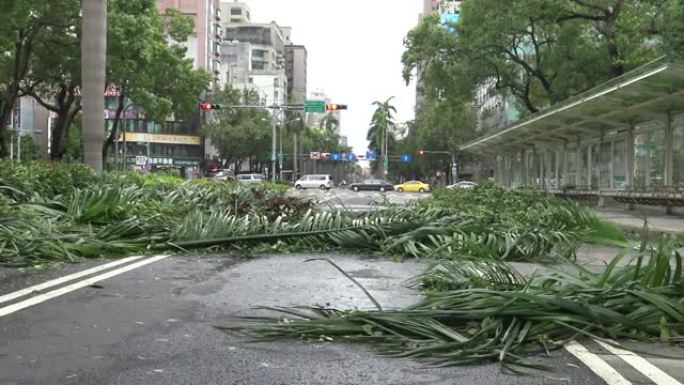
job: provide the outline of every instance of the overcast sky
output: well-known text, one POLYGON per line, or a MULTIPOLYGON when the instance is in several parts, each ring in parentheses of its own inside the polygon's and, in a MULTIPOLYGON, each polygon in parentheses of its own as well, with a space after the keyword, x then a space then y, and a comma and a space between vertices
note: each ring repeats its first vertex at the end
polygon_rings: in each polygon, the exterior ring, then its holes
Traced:
POLYGON ((406 87, 401 75, 402 67, 400 59, 404 50, 403 39, 411 28, 416 26, 422 7, 422 0, 244 0, 250 6, 252 22, 261 23, 276 21, 279 25, 292 27, 292 40, 294 44, 306 45, 308 53, 308 92, 321 89, 336 103, 348 104, 349 109, 342 112, 341 133, 348 136, 350 144, 356 153, 365 153, 367 146, 366 136, 373 110, 371 103, 376 100, 383 101, 394 95, 392 103, 397 109, 396 121, 400 123, 414 118, 415 88, 413 83, 406 87))

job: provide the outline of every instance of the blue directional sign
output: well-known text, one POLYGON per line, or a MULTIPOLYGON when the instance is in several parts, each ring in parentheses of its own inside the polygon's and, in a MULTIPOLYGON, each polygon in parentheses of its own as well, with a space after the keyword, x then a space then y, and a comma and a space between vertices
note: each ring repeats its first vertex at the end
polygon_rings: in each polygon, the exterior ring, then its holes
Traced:
POLYGON ((412 155, 408 154, 402 154, 400 160, 401 158, 401 162, 408 163, 410 163, 412 160, 412 155))
POLYGON ((366 155, 366 159, 369 160, 376 160, 377 158, 377 153, 374 151, 367 151, 366 155))
POLYGON ((346 156, 346 160, 352 162, 350 161, 355 161, 356 159, 356 155, 353 153, 347 153, 346 156))
POLYGON ((342 155, 339 153, 331 153, 330 155, 330 159, 334 161, 341 161, 342 159, 342 155))

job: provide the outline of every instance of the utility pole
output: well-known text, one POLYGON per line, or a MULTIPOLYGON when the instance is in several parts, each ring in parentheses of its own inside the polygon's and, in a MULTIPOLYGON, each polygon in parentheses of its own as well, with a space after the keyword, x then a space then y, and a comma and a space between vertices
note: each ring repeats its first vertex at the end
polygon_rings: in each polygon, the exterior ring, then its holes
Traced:
POLYGON ((279 111, 276 109, 275 104, 270 108, 273 108, 272 117, 272 143, 271 160, 271 164, 272 182, 276 182, 276 131, 277 115, 279 111))

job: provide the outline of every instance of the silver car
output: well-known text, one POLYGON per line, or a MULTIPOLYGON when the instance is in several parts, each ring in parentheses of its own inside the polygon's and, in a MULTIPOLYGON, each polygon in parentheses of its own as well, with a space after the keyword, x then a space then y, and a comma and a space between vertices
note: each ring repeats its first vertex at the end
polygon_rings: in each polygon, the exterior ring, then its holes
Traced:
POLYGON ((262 174, 240 174, 235 177, 235 178, 238 182, 248 184, 258 183, 262 183, 266 180, 262 174))
POLYGON ((461 181, 454 184, 445 187, 448 189, 471 189, 477 186, 477 183, 470 181, 461 181))
POLYGON ((298 189, 315 188, 319 188, 323 190, 327 190, 335 186, 331 175, 323 174, 315 174, 313 175, 305 175, 301 178, 295 182, 295 188, 298 189))

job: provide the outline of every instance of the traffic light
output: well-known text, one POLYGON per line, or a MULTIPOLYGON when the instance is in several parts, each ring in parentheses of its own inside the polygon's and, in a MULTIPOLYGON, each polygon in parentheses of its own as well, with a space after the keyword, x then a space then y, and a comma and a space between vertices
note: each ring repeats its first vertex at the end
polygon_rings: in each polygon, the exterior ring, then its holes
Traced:
POLYGON ((341 110, 345 110, 347 109, 347 105, 345 104, 339 104, 329 103, 331 104, 326 104, 326 110, 328 111, 341 110))
POLYGON ((419 155, 423 156, 424 154, 424 150, 419 150, 419 155))
POLYGON ((200 102, 199 104, 199 108, 202 110, 209 110, 216 109, 216 110, 224 108, 223 107, 223 105, 219 104, 213 104, 205 102, 200 102))

